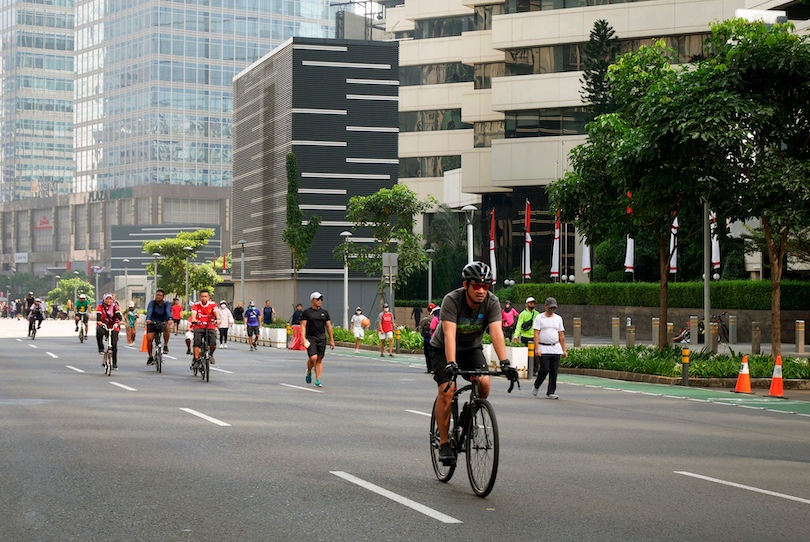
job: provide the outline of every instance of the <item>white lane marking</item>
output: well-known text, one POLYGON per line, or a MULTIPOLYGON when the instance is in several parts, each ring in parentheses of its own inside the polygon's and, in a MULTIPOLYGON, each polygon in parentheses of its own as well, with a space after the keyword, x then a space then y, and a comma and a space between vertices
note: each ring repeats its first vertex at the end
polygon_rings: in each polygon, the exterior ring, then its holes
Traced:
POLYGON ((396 502, 444 523, 460 524, 462 521, 437 511, 417 502, 375 485, 342 471, 330 471, 330 473, 352 483, 396 502))
POLYGON ((222 373, 233 374, 233 372, 231 371, 220 369, 216 367, 210 367, 211 370, 220 372, 222 373))
POLYGON ((284 383, 279 383, 279 385, 291 388, 298 389, 310 392, 317 393, 325 393, 321 390, 300 386, 284 383))
POLYGON ((229 427, 232 425, 227 423, 194 410, 187 408, 179 408, 183 411, 196 416, 213 423, 223 427, 229 427))
POLYGON ((45 353, 53 358, 58 359, 58 356, 53 353, 49 352, 47 352, 45 353))
POLYGON ((22 342, 22 339, 18 338, 15 339, 17 340, 15 341, 22 342))
POLYGON ((29 344, 29 346, 36 349, 37 348, 38 348, 37 346, 33 344, 29 344))
POLYGON ((431 414, 419 411, 407 409, 404 411, 411 413, 428 417, 432 416, 431 415, 431 414))
POLYGON ((673 471, 674 473, 707 481, 738 488, 773 496, 795 501, 805 504, 810 504, 810 499, 806 499, 785 494, 745 485, 705 476, 685 471, 673 471))
POLYGON ((65 367, 80 373, 84 373, 86 371, 77 368, 73 366, 69 365, 68 365, 65 367))
POLYGON ((170 356, 166 354, 162 355, 166 358, 173 360, 177 360, 178 358, 170 356))
POLYGON ((137 391, 137 389, 115 382, 108 382, 112 385, 119 387, 128 391, 137 391))

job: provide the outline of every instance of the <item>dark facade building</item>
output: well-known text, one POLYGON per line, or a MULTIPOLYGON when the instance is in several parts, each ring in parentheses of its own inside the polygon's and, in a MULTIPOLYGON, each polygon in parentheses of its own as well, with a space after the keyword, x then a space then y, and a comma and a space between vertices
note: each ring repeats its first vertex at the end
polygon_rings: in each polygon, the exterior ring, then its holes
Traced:
MULTIPOLYGON (((335 281, 333 298, 342 299, 343 262, 334 258, 333 249, 342 242, 341 233, 353 227, 345 218, 350 197, 368 195, 397 184, 398 166, 398 44, 394 42, 375 42, 302 38, 294 37, 234 78, 234 124, 233 243, 245 239, 245 277, 247 292, 267 290, 267 281, 278 281, 272 286, 275 292, 284 289, 292 302, 290 280, 293 274, 290 250, 281 239, 286 225, 286 201, 287 191, 286 154, 295 153, 300 173, 299 201, 305 220, 316 214, 323 219, 299 280, 314 280, 312 288, 321 291, 330 287, 325 281, 335 281)), ((241 256, 234 258, 233 277, 240 277, 241 256)), ((362 232, 353 231, 355 242, 374 242, 362 237, 362 232)), ((299 286, 299 301, 306 302, 299 286)))

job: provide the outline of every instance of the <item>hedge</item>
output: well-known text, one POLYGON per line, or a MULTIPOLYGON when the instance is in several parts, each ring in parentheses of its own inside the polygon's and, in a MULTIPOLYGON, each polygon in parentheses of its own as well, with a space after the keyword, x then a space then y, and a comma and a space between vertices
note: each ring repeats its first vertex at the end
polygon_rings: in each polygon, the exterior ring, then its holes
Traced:
MULTIPOLYGON (((495 292, 502 302, 508 299, 521 305, 527 297, 532 296, 541 301, 550 296, 555 297, 560 305, 594 305, 655 307, 659 306, 659 285, 655 283, 600 283, 577 284, 527 283, 499 289, 495 292)), ((735 280, 711 282, 711 306, 729 310, 771 310, 771 285, 770 281, 735 280)), ((668 308, 690 308, 703 306, 703 282, 670 282, 669 287, 668 308)), ((786 310, 808 310, 810 295, 810 281, 785 281, 781 284, 781 309, 786 310)), ((429 301, 423 300, 396 300, 396 306, 426 307, 429 301)), ((440 303, 439 299, 432 302, 440 303)))

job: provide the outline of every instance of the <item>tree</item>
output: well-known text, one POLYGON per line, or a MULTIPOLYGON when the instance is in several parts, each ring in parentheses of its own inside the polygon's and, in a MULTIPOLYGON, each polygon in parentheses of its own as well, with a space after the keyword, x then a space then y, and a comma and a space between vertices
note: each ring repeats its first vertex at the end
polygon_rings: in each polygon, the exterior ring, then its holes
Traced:
MULTIPOLYGON (((459 286, 461 282, 461 270, 467 262, 466 233, 466 221, 464 215, 442 204, 432 216, 429 232, 431 247, 436 251, 433 255, 434 287, 434 297, 442 298, 443 294, 459 286)), ((480 246, 480 212, 476 212, 473 218, 474 246, 480 246)))
POLYGON ((287 188, 286 209, 286 227, 282 235, 282 240, 287 243, 291 251, 292 265, 294 274, 293 291, 293 299, 298 299, 297 292, 297 283, 298 273, 306 264, 308 254, 321 220, 320 215, 314 215, 309 218, 308 224, 303 225, 303 214, 299 205, 299 179, 300 175, 295 154, 291 152, 286 157, 287 188))
POLYGON ((11 296, 12 299, 18 298, 21 299, 25 297, 29 291, 34 293, 35 296, 39 296, 43 292, 48 290, 52 284, 50 280, 23 272, 24 273, 15 273, 10 276, 6 277, 6 285, 10 286, 11 296))
POLYGON ((76 298, 79 294, 85 294, 92 300, 95 294, 93 286, 88 282, 78 277, 62 279, 58 282, 58 286, 47 293, 47 300, 51 303, 65 304, 69 299, 75 302, 76 298))
POLYGON ((581 94, 593 119, 602 114, 615 112, 617 108, 615 101, 612 96, 607 78, 609 66, 614 63, 619 52, 618 37, 606 19, 595 20, 594 26, 590 33, 589 40, 584 47, 583 64, 583 75, 582 79, 583 87, 581 94))
POLYGON ((397 282, 405 282, 413 272, 427 268, 428 256, 423 246, 423 236, 413 234, 414 217, 427 211, 433 204, 432 200, 423 202, 405 185, 398 184, 389 189, 382 189, 368 196, 355 196, 350 198, 346 218, 358 229, 368 228, 376 242, 368 244, 349 241, 335 248, 334 254, 342 263, 345 249, 352 256, 349 261, 349 266, 363 271, 371 277, 382 273, 382 253, 394 252, 398 255, 397 282))
MULTIPOLYGON (((159 253, 158 268, 159 279, 158 287, 169 293, 185 293, 185 286, 187 246, 193 248, 190 259, 198 248, 208 245, 208 240, 215 232, 211 229, 202 229, 192 232, 179 232, 175 238, 167 238, 157 241, 149 241, 143 242, 143 249, 145 253, 150 254, 159 253)), ((189 286, 190 290, 210 289, 222 281, 211 263, 193 263, 189 260, 189 286)), ((148 264, 147 273, 151 275, 155 272, 154 261, 148 264)))
POLYGON ((735 198, 728 200, 727 212, 730 217, 741 220, 759 217, 764 236, 771 273, 772 309, 772 356, 781 355, 781 282, 791 236, 810 227, 810 102, 810 37, 795 34, 792 24, 767 26, 763 23, 734 19, 713 25, 705 69, 714 75, 728 92, 751 104, 748 110, 730 120, 744 129, 744 136, 732 144, 718 146, 718 153, 733 171, 735 198))

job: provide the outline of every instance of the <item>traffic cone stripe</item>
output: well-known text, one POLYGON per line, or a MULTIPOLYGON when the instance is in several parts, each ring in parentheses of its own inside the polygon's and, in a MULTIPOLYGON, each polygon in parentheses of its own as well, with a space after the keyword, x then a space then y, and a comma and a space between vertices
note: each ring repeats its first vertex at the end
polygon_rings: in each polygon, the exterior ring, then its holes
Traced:
POLYGON ((741 374, 750 374, 749 367, 747 360, 745 362, 744 360, 741 366, 740 373, 741 374))
POLYGON ((778 365, 774 368, 773 378, 782 378, 782 367, 778 365))

